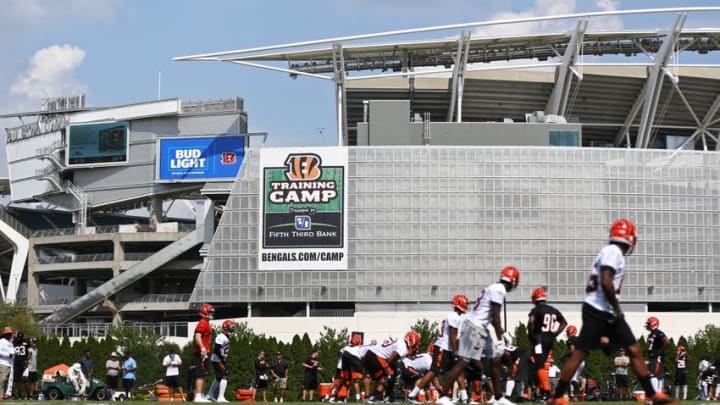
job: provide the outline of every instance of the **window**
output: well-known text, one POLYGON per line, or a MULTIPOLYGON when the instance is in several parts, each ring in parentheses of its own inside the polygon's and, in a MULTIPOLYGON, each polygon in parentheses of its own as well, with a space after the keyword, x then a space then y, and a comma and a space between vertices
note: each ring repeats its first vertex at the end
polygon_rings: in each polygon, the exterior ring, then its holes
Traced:
POLYGON ((549 131, 549 144, 552 146, 579 146, 579 137, 577 131, 549 131))

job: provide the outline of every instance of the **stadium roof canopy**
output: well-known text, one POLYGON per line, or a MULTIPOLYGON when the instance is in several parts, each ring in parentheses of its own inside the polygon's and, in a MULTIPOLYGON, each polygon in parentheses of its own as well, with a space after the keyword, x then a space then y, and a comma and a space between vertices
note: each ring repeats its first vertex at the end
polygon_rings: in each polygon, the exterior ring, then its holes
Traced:
POLYGON ((177 61, 219 61, 288 73, 291 77, 306 76, 332 81, 336 85, 337 117, 339 144, 348 144, 348 121, 354 122, 362 108, 361 99, 417 98, 414 110, 433 111, 433 119, 462 122, 524 117, 525 113, 536 111, 577 119, 590 129, 588 138, 607 144, 649 147, 659 130, 690 137, 681 147, 701 139, 704 149, 718 146, 719 122, 715 117, 720 105, 720 67, 716 64, 681 64, 678 56, 692 52, 702 55, 720 51, 720 28, 686 29, 688 17, 695 14, 720 11, 720 7, 685 7, 588 13, 458 24, 367 34, 178 57, 177 61), (660 29, 609 32, 589 25, 596 17, 665 14, 677 15, 672 26, 660 29), (481 36, 472 31, 488 27, 552 20, 570 20, 576 23, 574 29, 567 32, 511 36, 481 36), (366 41, 411 36, 427 36, 434 33, 442 38, 371 43, 366 41), (609 57, 613 62, 598 63, 601 58, 585 61, 588 56, 609 57), (506 73, 511 70, 533 70, 534 75, 506 73), (419 78, 428 75, 436 77, 420 83, 419 78), (493 70, 492 76, 472 73, 493 70), (619 63, 612 55, 623 57, 619 63))

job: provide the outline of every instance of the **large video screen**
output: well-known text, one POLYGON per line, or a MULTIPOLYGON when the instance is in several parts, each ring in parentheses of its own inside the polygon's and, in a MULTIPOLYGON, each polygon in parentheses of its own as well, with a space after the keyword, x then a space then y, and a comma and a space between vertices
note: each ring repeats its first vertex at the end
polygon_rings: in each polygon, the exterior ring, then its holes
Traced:
POLYGON ((67 131, 68 150, 67 155, 67 165, 93 165, 102 164, 123 163, 128 161, 128 150, 129 126, 127 122, 102 122, 104 123, 76 124, 68 126, 67 131))
POLYGON ((246 136, 239 136, 221 135, 223 136, 193 137, 182 137, 162 138, 158 140, 157 159, 157 181, 164 182, 205 181, 225 181, 235 178, 242 165, 244 159, 246 136))

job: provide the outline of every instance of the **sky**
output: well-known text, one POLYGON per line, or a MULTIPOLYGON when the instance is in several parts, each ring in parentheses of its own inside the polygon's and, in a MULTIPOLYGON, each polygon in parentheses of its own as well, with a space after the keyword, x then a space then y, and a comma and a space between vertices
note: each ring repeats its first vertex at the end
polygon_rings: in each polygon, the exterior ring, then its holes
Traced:
MULTIPOLYGON (((41 109, 41 99, 84 93, 88 107, 113 106, 169 98, 196 100, 243 97, 248 116, 249 132, 268 132, 267 146, 312 146, 337 144, 333 82, 303 77, 291 80, 287 74, 216 62, 178 62, 171 59, 181 56, 376 32, 491 20, 598 11, 687 6, 719 6, 718 1, 619 0, 318 0, 309 2, 258 0, 193 0, 0 0, 0 114, 41 109)), ((676 16, 667 14, 628 18, 610 17, 590 23, 589 30, 669 28, 676 16)), ((474 35, 520 34, 529 32, 568 31, 577 21, 526 24, 475 30, 474 35)), ((719 27, 720 12, 702 15, 690 15, 686 27, 719 27)), ((4 141, 0 141, 0 176, 7 176, 4 141)), ((0 120, 0 129, 21 125, 18 119, 0 120)), ((456 37, 458 30, 434 34, 436 38, 456 37)), ((702 63, 720 63, 720 56, 703 57, 702 63)))

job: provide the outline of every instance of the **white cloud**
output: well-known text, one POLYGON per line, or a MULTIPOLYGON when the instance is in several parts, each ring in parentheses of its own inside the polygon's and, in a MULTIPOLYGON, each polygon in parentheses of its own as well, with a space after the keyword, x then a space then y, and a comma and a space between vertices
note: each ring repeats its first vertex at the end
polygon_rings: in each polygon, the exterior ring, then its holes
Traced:
MULTIPOLYGON (((476 28, 473 32, 473 36, 508 36, 550 32, 564 32, 574 29, 577 23, 576 19, 530 21, 528 22, 497 25, 476 28)), ((500 12, 491 17, 491 21, 505 20, 532 19, 538 17, 580 13, 575 0, 535 0, 528 9, 517 12, 500 12)), ((622 28, 622 21, 618 16, 596 17, 590 20, 587 30, 618 30, 622 28)), ((612 11, 618 9, 618 0, 596 0, 594 10, 587 11, 612 11)))
POLYGON ((19 76, 10 87, 10 94, 25 100, 38 102, 44 98, 75 94, 84 92, 87 88, 75 76, 75 69, 83 62, 86 52, 79 47, 68 45, 54 45, 47 48, 38 50, 31 59, 28 69, 19 76))

